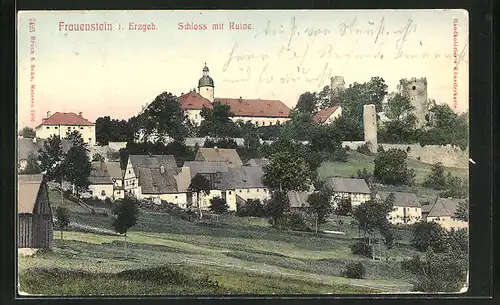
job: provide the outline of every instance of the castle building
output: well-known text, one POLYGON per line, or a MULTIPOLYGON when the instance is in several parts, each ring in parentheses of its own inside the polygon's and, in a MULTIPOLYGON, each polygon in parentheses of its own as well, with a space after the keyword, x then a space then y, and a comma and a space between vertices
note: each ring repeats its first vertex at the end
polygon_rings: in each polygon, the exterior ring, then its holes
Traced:
POLYGON ((224 98, 214 97, 214 81, 209 75, 209 68, 205 65, 202 76, 198 82, 198 92, 191 92, 181 95, 179 100, 182 108, 185 112, 190 120, 196 125, 200 125, 202 120, 201 111, 204 107, 211 109, 213 107, 213 103, 217 102, 228 105, 232 114, 231 119, 235 122, 239 120, 246 122, 250 122, 258 126, 267 126, 281 124, 289 120, 290 108, 279 100, 252 99, 234 98, 224 98))
POLYGON ((401 95, 409 98, 412 104, 415 108, 414 113, 417 118, 417 127, 423 127, 426 123, 426 116, 428 113, 429 106, 427 88, 427 82, 426 78, 416 78, 414 77, 410 79, 401 79, 398 86, 398 90, 401 95))
POLYGON ((57 112, 51 115, 49 110, 46 117, 42 119, 42 123, 35 128, 36 134, 36 138, 46 139, 53 135, 58 135, 61 139, 66 137, 68 133, 70 133, 76 130, 82 135, 83 141, 91 146, 96 145, 96 137, 95 124, 84 118, 82 112, 78 114, 57 112))

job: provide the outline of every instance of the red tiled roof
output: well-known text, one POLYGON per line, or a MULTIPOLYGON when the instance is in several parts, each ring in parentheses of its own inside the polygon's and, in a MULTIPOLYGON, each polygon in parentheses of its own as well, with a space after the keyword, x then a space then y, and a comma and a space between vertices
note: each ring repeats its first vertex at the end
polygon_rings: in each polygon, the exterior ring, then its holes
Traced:
POLYGON ((289 117, 290 109, 282 102, 278 100, 245 99, 233 98, 216 98, 214 100, 230 106, 230 110, 234 116, 240 116, 263 117, 289 117))
POLYGON ((91 126, 95 124, 82 117, 74 113, 67 113, 57 112, 42 122, 38 127, 42 125, 74 125, 91 126))
POLYGON ((185 94, 184 94, 179 97, 179 101, 182 109, 187 110, 201 110, 204 106, 208 108, 212 108, 212 105, 210 101, 204 98, 199 94, 194 92, 190 92, 185 94))
POLYGON ((319 111, 314 115, 312 119, 314 123, 318 124, 322 124, 323 123, 337 110, 339 106, 333 106, 319 111))

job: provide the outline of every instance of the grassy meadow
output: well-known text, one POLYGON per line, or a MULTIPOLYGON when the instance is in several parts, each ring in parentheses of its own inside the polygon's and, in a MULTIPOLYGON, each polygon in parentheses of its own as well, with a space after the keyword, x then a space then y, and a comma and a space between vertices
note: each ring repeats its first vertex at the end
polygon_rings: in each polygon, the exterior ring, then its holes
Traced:
MULTIPOLYGON (((409 244, 410 233, 405 231, 396 232, 396 245, 389 250, 382 246, 375 249, 377 256, 382 256, 383 260, 373 260, 352 254, 350 246, 358 236, 358 230, 353 218, 333 216, 319 229, 344 232, 342 234, 314 233, 272 229, 266 219, 225 215, 216 219, 209 216, 199 222, 188 222, 166 214, 141 211, 137 224, 127 233, 127 259, 125 255, 124 238, 113 234, 110 216, 92 212, 67 199, 61 201, 60 192, 50 191, 49 195, 53 210, 58 206, 69 208, 71 221, 75 224, 86 226, 85 230, 75 226, 64 232, 62 241, 58 231, 54 231, 54 249, 19 258, 19 290, 27 294, 61 296, 113 295, 190 295, 223 294, 229 295, 248 294, 360 294, 411 291, 411 277, 402 270, 399 262, 418 253, 409 244), (353 261, 362 261, 366 269, 365 279, 352 279, 341 276, 346 264, 353 261)), ((320 170, 321 177, 336 175, 349 177, 359 169, 373 170, 373 157, 366 156, 350 151, 348 163, 324 163, 320 170)), ((417 186, 397 188, 384 187, 389 190, 414 191, 420 197, 432 199, 436 195, 434 191, 417 186)), ((409 166, 417 171, 417 183, 422 181, 432 166, 409 160, 409 166)), ((447 169, 455 175, 466 176, 467 170, 447 169)))

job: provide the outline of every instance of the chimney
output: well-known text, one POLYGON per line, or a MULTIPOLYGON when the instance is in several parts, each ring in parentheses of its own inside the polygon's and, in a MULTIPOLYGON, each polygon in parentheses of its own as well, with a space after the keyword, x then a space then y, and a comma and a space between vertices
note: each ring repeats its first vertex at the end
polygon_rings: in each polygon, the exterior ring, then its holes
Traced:
POLYGON ((160 173, 163 174, 165 173, 165 169, 163 165, 161 165, 160 168, 160 173))
POLYGON ((49 118, 51 116, 51 112, 49 111, 47 111, 46 116, 46 118, 49 118))
POLYGON ((84 112, 79 112, 79 117, 82 117, 83 113, 84 112))

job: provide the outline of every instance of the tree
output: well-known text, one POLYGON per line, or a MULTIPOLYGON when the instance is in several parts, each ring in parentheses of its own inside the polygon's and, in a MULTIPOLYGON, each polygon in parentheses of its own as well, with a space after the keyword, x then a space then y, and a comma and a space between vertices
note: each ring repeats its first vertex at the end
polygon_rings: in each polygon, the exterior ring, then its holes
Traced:
POLYGON ((36 133, 35 130, 27 126, 21 130, 21 134, 22 138, 34 138, 36 137, 36 133))
POLYGON ((444 167, 442 163, 438 162, 433 165, 431 169, 431 173, 428 175, 423 183, 423 186, 439 190, 442 190, 446 188, 446 179, 444 173, 444 167))
POLYGON ((467 272, 467 261, 466 256, 458 252, 453 251, 440 253, 436 253, 430 249, 422 257, 416 256, 411 259, 402 262, 402 266, 403 270, 408 271, 412 276, 413 290, 431 293, 440 292, 458 292, 466 282, 467 272))
POLYGON ((383 152, 379 152, 375 158, 374 162, 375 166, 374 171, 374 178, 380 182, 385 184, 400 185, 404 184, 408 185, 412 185, 414 182, 414 178, 415 174, 413 170, 408 170, 407 165, 407 152, 397 149, 390 149, 383 152))
POLYGON ((105 160, 105 158, 101 155, 98 153, 94 153, 92 157, 92 161, 104 162, 105 160))
POLYGON ((63 231, 68 227, 70 223, 70 219, 68 210, 65 208, 60 206, 56 208, 56 226, 59 227, 61 236, 61 241, 63 238, 63 231))
POLYGON ((41 170, 45 172, 45 176, 49 181, 53 181, 61 183, 62 179, 62 175, 61 164, 64 157, 61 140, 57 135, 52 135, 44 142, 43 146, 39 151, 39 157, 41 170))
POLYGON ((204 143, 204 147, 207 148, 214 148, 212 147, 225 148, 236 149, 239 147, 238 146, 235 140, 231 138, 223 138, 215 140, 213 140, 209 138, 207 138, 204 143))
POLYGON ((310 92, 306 92, 302 94, 301 94, 295 107, 295 110, 299 112, 307 113, 312 114, 317 108, 317 100, 316 95, 310 92))
POLYGON ((42 171, 42 169, 39 163, 38 158, 33 152, 31 152, 28 154, 26 167, 21 171, 21 174, 40 174, 42 171))
POLYGON ((265 212, 263 204, 261 203, 260 199, 248 199, 245 205, 239 205, 238 203, 237 208, 236 215, 242 217, 248 216, 253 217, 261 217, 265 216, 265 212))
POLYGON ((335 128, 334 124, 328 124, 326 125, 315 125, 311 128, 310 133, 310 147, 312 151, 317 152, 322 156, 322 161, 334 161, 347 162, 347 155, 346 151, 342 145, 342 136, 339 130, 335 128))
POLYGON ((363 168, 363 170, 358 169, 356 174, 356 178, 360 179, 364 179, 368 186, 372 186, 371 185, 373 181, 373 174, 369 172, 368 171, 366 168, 363 168))
POLYGON ((290 208, 290 204, 287 192, 275 190, 276 191, 272 191, 270 199, 266 201, 265 206, 266 215, 270 215, 273 227, 279 226, 277 227, 281 230, 282 226, 282 222, 285 214, 290 208))
POLYGON ((417 125, 417 118, 414 113, 415 108, 411 103, 409 98, 398 93, 388 99, 385 115, 391 120, 385 123, 381 131, 381 139, 386 142, 391 143, 414 143, 417 139, 416 129, 417 125))
POLYGON ((138 218, 139 209, 138 206, 138 202, 132 197, 126 196, 120 204, 116 205, 113 211, 115 217, 112 224, 116 232, 124 236, 125 257, 127 260, 127 233, 130 228, 136 225, 138 218))
POLYGON ((362 262, 351 262, 346 265, 346 269, 343 272, 343 276, 350 278, 363 279, 366 273, 366 270, 362 262))
POLYGON ((109 142, 127 142, 129 139, 129 125, 126 120, 122 120, 112 119, 108 116, 107 116, 97 118, 95 125, 96 133, 96 141, 99 145, 104 146, 109 144, 109 142))
POLYGON ((469 200, 467 199, 460 201, 455 212, 455 217, 460 220, 464 221, 468 221, 469 219, 469 200))
POLYGON ((226 202, 226 200, 220 197, 215 197, 211 199, 210 202, 209 210, 215 213, 216 214, 223 214, 227 212, 229 207, 226 202))
POLYGON ((138 117, 138 122, 140 127, 144 133, 145 139, 149 139, 151 136, 157 138, 163 143, 170 137, 177 141, 183 142, 187 134, 187 129, 184 123, 185 119, 185 115, 180 105, 177 97, 167 92, 163 92, 156 97, 138 117))
POLYGON ((230 111, 230 106, 219 102, 215 101, 212 109, 204 107, 201 112, 201 115, 204 119, 201 123, 199 128, 200 136, 208 136, 216 138, 220 138, 231 137, 235 136, 237 132, 236 124, 231 120, 232 115, 233 115, 230 111))
POLYGON ((194 192, 196 195, 196 200, 199 213, 199 218, 201 219, 203 215, 202 214, 201 206, 200 201, 201 200, 200 195, 204 194, 205 195, 209 195, 211 190, 211 188, 210 181, 200 174, 196 174, 192 179, 188 189, 190 192, 194 192))
POLYGON ((334 200, 336 208, 335 209, 336 214, 340 216, 349 216, 352 212, 352 207, 351 198, 349 197, 345 198, 335 198, 334 200))
POLYGON ((315 222, 315 232, 318 233, 318 224, 326 223, 326 218, 331 212, 330 196, 331 196, 330 192, 326 191, 326 189, 322 189, 324 190, 314 192, 308 196, 307 201, 309 205, 310 211, 314 216, 315 222))
POLYGON ((74 186, 77 196, 82 191, 87 189, 90 184, 89 177, 91 173, 91 163, 88 157, 86 149, 84 146, 72 146, 66 155, 61 167, 63 172, 63 176, 64 180, 70 182, 74 186))
POLYGON ((438 223, 434 222, 425 222, 421 221, 421 222, 415 224, 413 230, 411 241, 412 245, 419 251, 424 252, 430 248, 435 252, 446 252, 449 248, 448 237, 447 233, 438 223))
POLYGON ((285 151, 274 154, 270 159, 268 164, 264 166, 264 174, 262 180, 263 184, 269 188, 274 190, 287 191, 293 190, 298 191, 304 191, 308 190, 313 180, 311 170, 305 160, 299 157, 293 156, 290 152, 285 151))
POLYGON ((463 253, 465 257, 467 257, 469 252, 469 239, 468 230, 464 228, 461 228, 457 229, 452 229, 448 232, 449 240, 451 251, 456 251, 460 253, 463 253))
POLYGON ((460 177, 453 176, 448 171, 448 173, 446 177, 446 187, 444 192, 440 193, 440 197, 447 198, 447 197, 458 198, 467 198, 468 196, 468 183, 465 179, 461 179, 460 177))
POLYGON ((76 130, 71 131, 73 132, 67 132, 66 137, 66 139, 71 140, 73 146, 77 146, 86 147, 87 145, 84 141, 82 135, 76 130))

